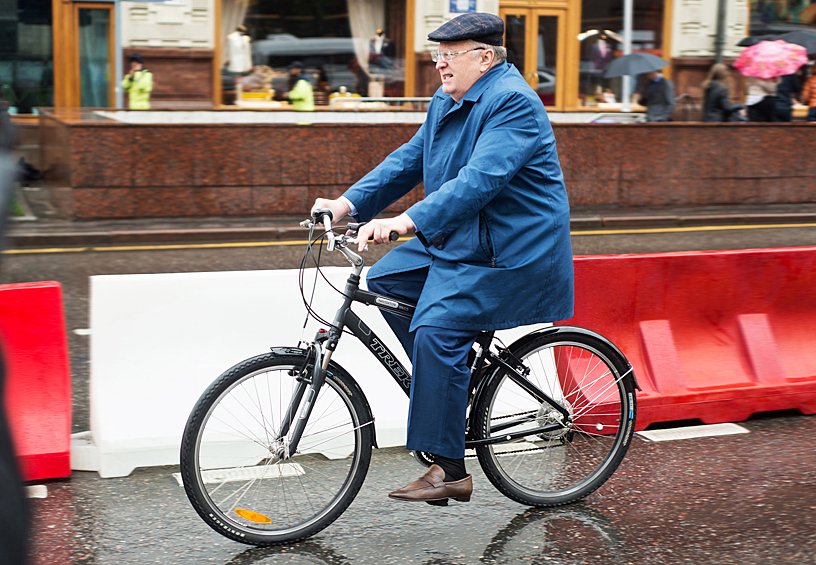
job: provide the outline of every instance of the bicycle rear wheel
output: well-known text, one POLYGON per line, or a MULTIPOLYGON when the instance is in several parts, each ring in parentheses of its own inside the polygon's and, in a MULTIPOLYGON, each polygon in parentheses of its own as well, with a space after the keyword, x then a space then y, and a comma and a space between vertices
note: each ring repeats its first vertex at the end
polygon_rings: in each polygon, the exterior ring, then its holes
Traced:
MULTIPOLYGON (((188 498, 202 519, 216 531, 233 540, 254 545, 273 545, 293 542, 315 534, 336 520, 353 500, 363 483, 370 461, 373 438, 373 423, 368 405, 357 383, 332 362, 295 455, 283 460, 277 455, 287 447, 289 437, 277 438, 306 360, 305 352, 297 349, 286 349, 246 360, 224 373, 204 393, 192 411, 183 435, 181 450, 181 473, 188 498)), ((302 411, 295 406, 295 418, 302 411)))
POLYGON ((523 338, 509 347, 511 364, 520 361, 530 370, 528 380, 570 413, 569 423, 563 422, 561 414, 548 403, 540 402, 507 376, 506 370, 498 369, 493 372, 478 399, 472 417, 476 439, 500 437, 553 424, 564 423, 560 429, 523 436, 508 442, 476 447, 477 456, 486 476, 498 490, 513 500, 533 506, 557 506, 579 500, 599 488, 618 467, 628 448, 634 429, 636 410, 634 383, 628 363, 604 338, 596 334, 560 328, 527 339, 523 338))

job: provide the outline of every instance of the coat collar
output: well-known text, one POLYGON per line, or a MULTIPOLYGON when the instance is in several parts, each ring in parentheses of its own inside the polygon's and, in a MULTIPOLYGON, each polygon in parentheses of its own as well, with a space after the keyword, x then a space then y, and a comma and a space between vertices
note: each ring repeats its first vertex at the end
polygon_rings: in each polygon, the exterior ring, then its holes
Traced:
POLYGON ((492 68, 475 83, 466 93, 462 100, 463 101, 468 101, 477 102, 484 91, 488 89, 499 77, 504 75, 509 70, 510 64, 506 62, 497 65, 492 68))
POLYGON ((494 84, 497 79, 507 73, 513 67, 509 63, 505 62, 492 67, 486 74, 479 78, 473 86, 468 90, 463 98, 458 102, 454 102, 450 95, 442 91, 441 86, 437 91, 434 97, 438 97, 443 101, 444 107, 448 108, 448 111, 452 111, 461 107, 464 102, 477 102, 483 93, 494 84))

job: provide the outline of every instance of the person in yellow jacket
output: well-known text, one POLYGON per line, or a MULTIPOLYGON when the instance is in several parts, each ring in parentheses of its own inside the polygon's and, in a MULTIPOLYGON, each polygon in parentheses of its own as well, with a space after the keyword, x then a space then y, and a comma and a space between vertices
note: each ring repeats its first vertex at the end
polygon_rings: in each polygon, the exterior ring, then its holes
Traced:
POLYGON ((124 91, 128 92, 129 104, 129 109, 150 109, 150 96, 153 86, 153 80, 152 73, 144 67, 142 57, 137 53, 130 55, 130 72, 124 78, 121 84, 124 91))
POLYGON ((291 101, 293 109, 299 111, 314 111, 314 104, 313 89, 307 78, 303 76, 304 63, 296 61, 289 66, 290 80, 292 86, 289 92, 284 95, 291 101))

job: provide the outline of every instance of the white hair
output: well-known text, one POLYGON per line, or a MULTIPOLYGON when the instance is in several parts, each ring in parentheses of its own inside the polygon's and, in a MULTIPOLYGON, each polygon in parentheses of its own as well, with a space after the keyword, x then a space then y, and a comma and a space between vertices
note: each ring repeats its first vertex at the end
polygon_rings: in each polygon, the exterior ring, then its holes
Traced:
POLYGON ((486 50, 491 50, 494 54, 494 60, 493 64, 496 65, 502 63, 506 60, 507 56, 507 52, 505 47, 501 46, 491 45, 486 44, 475 41, 472 41, 474 47, 482 47, 486 50))

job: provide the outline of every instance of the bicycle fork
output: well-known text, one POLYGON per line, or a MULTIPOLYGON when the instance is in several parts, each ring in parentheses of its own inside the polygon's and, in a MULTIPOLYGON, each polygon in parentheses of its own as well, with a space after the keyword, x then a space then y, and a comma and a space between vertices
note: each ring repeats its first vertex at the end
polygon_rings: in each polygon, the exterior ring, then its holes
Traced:
POLYGON ((326 340, 325 334, 319 334, 315 342, 310 349, 306 361, 297 376, 297 385, 279 431, 276 438, 277 450, 275 454, 279 460, 287 460, 296 452, 319 392, 325 381, 327 371, 331 356, 331 351, 322 352, 321 342, 326 340), (309 361, 314 355, 314 362, 310 377, 308 373, 309 361), (294 422, 294 429, 288 443, 286 438, 294 422))
MULTIPOLYGON (((320 390, 324 384, 331 357, 342 334, 345 314, 350 307, 353 297, 359 286, 360 276, 364 263, 361 257, 344 247, 338 247, 339 250, 353 266, 353 273, 347 280, 342 303, 336 313, 334 322, 329 330, 318 330, 310 351, 298 377, 298 384, 276 440, 279 447, 276 454, 280 460, 288 459, 295 454, 320 390), (306 394, 305 402, 299 412, 292 436, 287 445, 285 439, 303 399, 306 394), (311 382, 304 376, 313 353, 314 361, 311 382)), ((331 239, 329 250, 333 249, 335 241, 331 239)))

